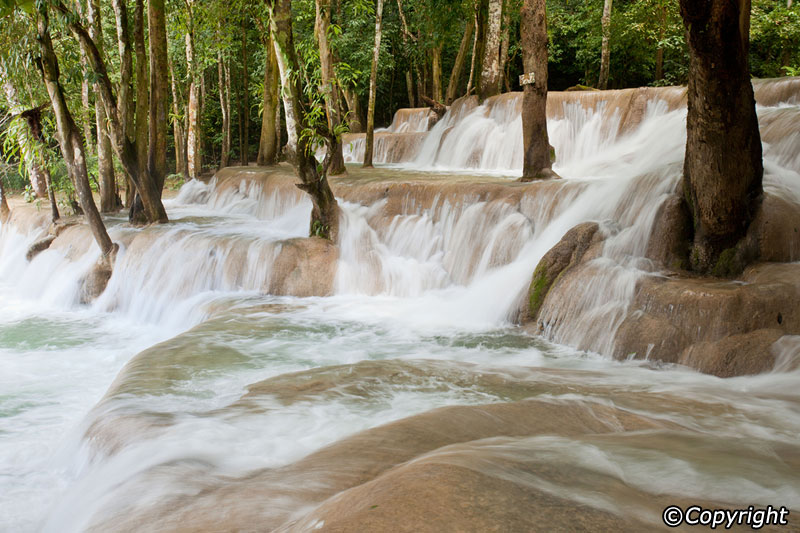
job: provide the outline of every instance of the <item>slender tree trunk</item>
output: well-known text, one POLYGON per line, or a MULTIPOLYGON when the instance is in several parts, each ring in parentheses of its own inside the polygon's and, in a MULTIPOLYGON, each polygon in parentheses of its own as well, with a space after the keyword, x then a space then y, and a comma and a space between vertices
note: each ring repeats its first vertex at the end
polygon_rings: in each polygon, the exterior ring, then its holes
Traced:
POLYGON ((664 55, 664 49, 662 43, 665 37, 667 17, 667 9, 666 5, 662 3, 659 7, 659 42, 656 54, 656 65, 655 80, 658 81, 663 79, 664 75, 663 71, 664 55))
POLYGON ((548 65, 546 6, 546 0, 523 0, 520 23, 521 27, 523 64, 526 75, 532 73, 534 77, 534 82, 523 85, 523 96, 522 113, 524 156, 522 181, 551 177, 554 175, 551 169, 550 147, 547 129, 547 117, 546 113, 547 97, 548 65))
POLYGON ((502 0, 489 0, 488 22, 481 74, 479 85, 479 95, 481 102, 489 97, 500 93, 500 34, 502 19, 502 0))
MULTIPOLYGON (((315 33, 320 52, 321 74, 321 80, 322 84, 320 88, 325 98, 327 121, 329 130, 333 133, 340 125, 342 120, 341 113, 341 100, 334 70, 334 60, 328 39, 328 33, 331 17, 331 9, 330 0, 316 0, 315 33)), ((338 175, 346 172, 340 135, 334 135, 334 142, 332 159, 328 171, 329 175, 338 175)))
POLYGON ((157 188, 159 200, 163 189, 167 172, 167 161, 166 157, 168 120, 168 103, 169 95, 165 0, 148 0, 148 15, 150 58, 150 113, 148 159, 148 169, 151 177, 157 188))
MULTIPOLYGON (((100 194, 100 209, 103 214, 117 211, 121 206, 117 195, 115 175, 112 154, 111 142, 108 135, 107 126, 107 120, 104 108, 98 101, 95 107, 95 114, 97 141, 98 178, 100 194)), ((97 47, 99 54, 104 55, 103 46, 102 25, 99 0, 88 0, 88 16, 89 32, 97 47)), ((100 93, 99 83, 95 83, 94 90, 96 94, 100 93)))
POLYGON ((242 80, 243 84, 243 114, 242 118, 243 124, 242 151, 242 164, 246 166, 249 164, 249 120, 250 116, 249 93, 249 71, 248 66, 247 37, 244 22, 242 22, 242 68, 243 76, 242 80))
MULTIPOLYGON (((47 196, 47 189, 42 166, 39 162, 33 148, 35 140, 27 127, 20 131, 20 135, 18 139, 18 145, 21 157, 24 163, 33 190, 38 198, 43 198, 47 196)), ((9 109, 9 114, 16 115, 24 112, 24 106, 19 102, 17 91, 13 84, 9 81, 3 65, 0 65, 0 81, 2 83, 9 109)))
MULTIPOLYGON (((134 133, 138 174, 139 181, 150 178, 146 175, 147 163, 147 153, 149 129, 149 76, 144 27, 145 23, 144 6, 143 0, 136 0, 134 12, 134 46, 136 61, 136 88, 134 133)), ((142 220, 141 209, 142 200, 141 195, 136 193, 130 199, 126 193, 126 205, 130 210, 129 220, 141 223, 147 220, 142 220)))
POLYGON ((229 95, 226 91, 226 81, 224 61, 225 61, 220 50, 217 55, 218 61, 218 76, 219 96, 222 121, 222 139, 220 159, 220 169, 229 166, 230 148, 230 114, 229 95))
POLYGON ((751 0, 711 0, 707 2, 680 0, 680 10, 686 27, 690 56, 688 94, 687 137, 683 184, 684 196, 694 221, 694 240, 690 261, 693 270, 720 275, 736 274, 751 259, 752 252, 740 245, 760 203, 762 195, 762 148, 748 61, 751 0))
POLYGON ((187 168, 189 179, 196 179, 199 173, 198 134, 199 112, 199 88, 197 68, 195 57, 195 41, 193 15, 193 8, 194 0, 189 0, 188 5, 189 28, 185 36, 187 68, 189 75, 189 88, 187 108, 188 123, 187 128, 187 168))
POLYGON ((112 0, 115 16, 120 63, 120 82, 118 88, 118 108, 122 130, 131 141, 135 140, 133 133, 133 93, 132 89, 133 69, 133 62, 127 5, 125 0, 112 0))
POLYGON ((511 10, 509 5, 504 7, 503 14, 503 18, 502 35, 500 51, 500 65, 499 72, 500 80, 498 84, 501 92, 504 85, 508 85, 508 81, 506 78, 506 68, 510 44, 510 30, 511 20, 510 16, 511 10))
POLYGON ((243 81, 244 74, 239 79, 239 83, 237 93, 237 116, 238 136, 239 148, 240 164, 243 164, 245 148, 244 143, 244 122, 243 99, 243 90, 244 80, 243 81))
POLYGON ((476 0, 473 25, 475 26, 475 30, 472 49, 470 69, 469 77, 466 91, 466 95, 470 94, 473 88, 474 79, 476 68, 476 59, 479 54, 478 44, 479 42, 479 28, 478 3, 476 0))
MULTIPOLYGON (((296 156, 299 141, 297 133, 303 129, 298 127, 298 121, 301 117, 296 115, 296 111, 301 109, 299 105, 295 106, 290 99, 285 96, 294 82, 289 71, 291 67, 286 64, 287 59, 281 56, 281 46, 276 40, 274 31, 270 29, 278 63, 281 82, 284 113, 287 130, 287 143, 284 149, 284 155, 287 161, 296 165, 297 161, 296 156)), ((273 2, 283 2, 289 0, 270 0, 273 2)), ((291 53, 295 53, 292 46, 291 53)))
POLYGON ((271 33, 274 43, 283 86, 284 103, 287 110, 291 108, 295 121, 291 126, 295 128, 295 137, 297 141, 295 159, 295 169, 302 183, 298 187, 308 193, 313 203, 310 230, 310 236, 316 236, 336 242, 338 237, 339 219, 339 209, 338 204, 328 184, 326 173, 326 163, 330 161, 330 153, 326 160, 320 174, 317 162, 308 147, 306 138, 300 136, 300 131, 306 126, 302 106, 302 93, 301 78, 291 76, 289 72, 298 72, 299 65, 293 42, 291 10, 291 0, 266 0, 267 7, 270 12, 270 23, 271 33))
POLYGON ((0 223, 4 223, 7 222, 10 216, 10 210, 8 205, 3 187, 2 180, 0 180, 0 223))
POLYGON ((58 138, 66 166, 77 192, 79 201, 95 240, 99 247, 103 256, 108 259, 109 268, 118 247, 112 241, 107 232, 93 199, 87 171, 85 151, 81 134, 68 108, 64 94, 59 82, 59 72, 58 61, 54 51, 49 31, 49 19, 46 5, 40 5, 37 24, 39 45, 42 56, 41 61, 42 75, 52 106, 56 121, 58 138))
MULTIPOLYGON (((91 154, 93 138, 91 132, 91 120, 90 111, 91 107, 90 94, 90 71, 85 51, 81 50, 81 57, 80 62, 83 75, 81 82, 81 95, 82 109, 79 117, 85 141, 85 150, 87 154, 91 154)), ((90 5, 92 0, 76 0, 75 5, 77 10, 77 14, 83 18, 86 18, 88 9, 84 2, 87 1, 90 5)))
POLYGON ((439 44, 432 49, 432 85, 433 99, 437 102, 443 102, 442 81, 442 69, 441 62, 442 46, 444 45, 439 44))
POLYGON ((267 54, 265 69, 263 103, 262 124, 257 161, 258 166, 267 166, 275 163, 278 155, 280 140, 280 126, 278 121, 280 116, 279 103, 279 86, 280 80, 278 71, 277 60, 271 38, 267 37, 265 47, 267 54))
POLYGON ((462 74, 469 48, 469 41, 472 36, 475 22, 473 17, 468 20, 466 24, 465 29, 451 73, 446 94, 445 103, 450 105, 456 96, 460 79, 462 74))
POLYGON ((607 89, 609 73, 610 57, 610 32, 612 5, 612 0, 604 0, 604 7, 601 22, 602 28, 601 60, 598 87, 603 90, 607 89))
POLYGON ((173 124, 173 132, 175 144, 176 162, 175 172, 183 176, 184 181, 188 181, 188 172, 186 158, 186 137, 184 132, 181 108, 182 104, 182 99, 178 89, 178 82, 175 77, 174 66, 168 54, 168 62, 172 96, 173 116, 172 120, 173 124))
POLYGON ((374 119, 375 105, 377 86, 377 70, 380 51, 383 7, 383 0, 377 0, 376 12, 375 41, 371 68, 369 100, 367 114, 367 122, 366 143, 363 167, 373 167, 374 124, 374 119))

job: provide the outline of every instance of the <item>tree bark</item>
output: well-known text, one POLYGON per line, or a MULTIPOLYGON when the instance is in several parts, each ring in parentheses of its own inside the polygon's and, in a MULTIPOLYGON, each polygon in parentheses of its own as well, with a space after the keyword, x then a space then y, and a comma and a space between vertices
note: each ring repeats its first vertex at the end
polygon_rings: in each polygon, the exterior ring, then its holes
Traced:
MULTIPOLYGON (((338 129, 342 121, 341 100, 334 70, 334 59, 328 39, 328 31, 330 26, 331 14, 330 0, 315 0, 315 33, 320 53, 321 73, 321 90, 325 99, 328 128, 333 133, 338 129)), ((334 142, 332 159, 328 171, 329 175, 337 175, 345 173, 346 169, 343 156, 343 150, 340 136, 334 133, 334 142)))
POLYGON ((680 10, 686 27, 690 56, 688 93, 687 137, 683 182, 684 197, 694 221, 694 237, 690 263, 693 270, 722 276, 738 273, 752 257, 742 242, 762 198, 762 148, 748 63, 751 0, 713 0, 706 2, 680 0, 680 10))
POLYGON ((194 0, 189 0, 187 3, 189 26, 185 36, 187 68, 189 75, 189 88, 187 108, 188 123, 187 128, 187 170, 189 179, 197 179, 199 172, 198 135, 199 113, 199 89, 197 69, 195 58, 195 40, 193 14, 194 0))
POLYGON ((167 147, 168 109, 169 90, 168 72, 165 0, 148 0, 148 17, 150 56, 150 110, 148 157, 148 168, 151 179, 157 188, 159 200, 163 189, 167 172, 166 151, 167 147))
POLYGON ((330 145, 328 156, 320 169, 306 138, 299 135, 306 126, 302 98, 301 77, 290 74, 298 72, 299 65, 293 42, 292 29, 291 0, 266 0, 266 5, 270 14, 270 29, 275 47, 283 88, 284 104, 288 115, 290 110, 295 122, 286 125, 295 129, 294 135, 297 140, 295 159, 295 169, 302 183, 297 186, 308 193, 312 201, 312 214, 309 234, 336 242, 338 238, 339 222, 339 207, 327 181, 327 164, 330 160, 330 145))
POLYGON ((122 129, 126 136, 132 141, 134 140, 133 131, 133 93, 132 89, 133 69, 133 62, 127 5, 125 0, 112 0, 115 17, 120 63, 120 82, 118 88, 118 110, 122 129))
POLYGON ((39 47, 42 55, 41 60, 42 75, 53 109, 56 120, 58 139, 68 172, 75 186, 80 204, 95 240, 104 258, 108 258, 109 266, 113 261, 113 255, 119 247, 111 241, 93 199, 87 171, 85 151, 81 134, 68 108, 65 96, 59 82, 59 72, 58 61, 53 48, 49 30, 49 18, 46 5, 40 5, 37 24, 39 47))
POLYGON ((188 173, 186 161, 186 139, 184 131, 181 111, 182 99, 178 90, 178 82, 175 77, 174 66, 168 54, 168 61, 172 98, 173 116, 172 121, 175 146, 176 160, 175 172, 183 176, 184 181, 188 181, 188 173))
POLYGON ((383 6, 383 0, 377 0, 376 11, 375 39, 374 44, 370 78, 370 88, 367 115, 367 128, 365 145, 365 152, 363 166, 369 168, 373 166, 374 124, 374 116, 377 85, 377 75, 378 63, 380 52, 383 6))
POLYGON ((242 82, 243 108, 242 123, 241 156, 241 164, 247 166, 249 163, 249 118, 250 114, 249 95, 249 77, 246 28, 243 20, 242 25, 242 82))
POLYGON ((500 93, 500 34, 502 19, 502 14, 503 0, 489 0, 488 21, 481 74, 479 85, 479 95, 481 102, 489 97, 500 93))
MULTIPOLYGON (((98 181, 100 196, 100 209, 102 213, 109 213, 118 211, 121 206, 117 193, 116 180, 112 156, 111 142, 107 130, 107 120, 103 106, 98 101, 95 107, 95 113, 97 144, 98 181)), ((96 44, 100 55, 104 54, 103 47, 102 24, 99 0, 88 0, 88 20, 90 35, 96 44)), ((100 89, 99 84, 95 83, 94 92, 99 95, 100 89)))
POLYGON ((442 69, 441 58, 443 45, 439 44, 432 49, 432 84, 433 100, 440 102, 444 101, 442 87, 442 69))
POLYGON ((469 78, 465 95, 469 95, 472 91, 475 77, 476 65, 476 59, 480 53, 478 48, 480 29, 478 11, 478 2, 476 1, 474 8, 474 22, 475 30, 473 42, 469 78))
POLYGON ((271 38, 267 36, 265 44, 267 54, 265 69, 262 121, 262 125, 257 160, 258 166, 266 166, 274 164, 277 160, 280 141, 280 125, 278 121, 280 116, 279 103, 279 86, 280 80, 278 71, 277 60, 271 38))
POLYGON ((662 43, 665 37, 667 17, 667 9, 666 5, 662 3, 659 7, 659 42, 656 53, 656 63, 655 80, 658 81, 662 80, 664 76, 663 70, 664 56, 664 49, 662 43))
POLYGON ((598 88, 604 90, 607 88, 609 74, 610 56, 610 29, 612 5, 612 0, 605 0, 601 22, 602 28, 601 61, 598 88))
POLYGON ((466 22, 465 30, 459 48, 450 77, 446 94, 445 103, 449 106, 455 98, 459 83, 463 70, 466 61, 467 53, 469 49, 469 41, 472 36, 475 23, 473 16, 466 22))
POLYGON ((524 0, 521 11, 521 28, 523 65, 526 74, 533 73, 535 79, 534 83, 523 85, 522 117, 523 131, 524 159, 522 181, 552 177, 549 137, 548 138, 546 109, 547 101, 548 62, 548 44, 545 0, 524 0))
POLYGON ((506 78, 506 68, 510 44, 510 28, 511 22, 510 11, 510 6, 506 6, 503 11, 502 37, 501 41, 499 73, 500 79, 498 83, 501 92, 504 85, 508 86, 509 84, 506 78))

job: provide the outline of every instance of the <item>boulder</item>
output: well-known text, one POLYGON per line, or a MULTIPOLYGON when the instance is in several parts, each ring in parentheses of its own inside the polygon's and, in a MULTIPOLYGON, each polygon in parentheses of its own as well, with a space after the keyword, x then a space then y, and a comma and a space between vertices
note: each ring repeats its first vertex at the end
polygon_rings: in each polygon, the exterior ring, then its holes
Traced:
POLYGON ((659 209, 649 238, 645 256, 659 265, 668 269, 675 270, 687 269, 689 265, 688 260, 690 244, 692 237, 692 223, 691 216, 682 198, 676 194, 667 198, 659 209))
POLYGON ((330 295, 333 291, 333 285, 337 268, 338 250, 336 246, 328 240, 315 237, 290 239, 282 242, 280 251, 275 260, 270 280, 269 293, 275 295, 289 295, 301 297, 330 295))

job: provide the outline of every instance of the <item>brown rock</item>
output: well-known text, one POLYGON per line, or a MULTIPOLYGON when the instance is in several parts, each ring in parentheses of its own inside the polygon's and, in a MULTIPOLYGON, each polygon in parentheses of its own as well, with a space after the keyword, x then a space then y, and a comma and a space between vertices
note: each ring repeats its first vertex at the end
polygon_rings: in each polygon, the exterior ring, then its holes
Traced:
POLYGON ((87 304, 92 302, 102 294, 106 287, 113 271, 113 267, 119 247, 119 245, 115 243, 111 252, 107 255, 100 257, 89 272, 81 282, 81 295, 80 297, 81 303, 87 304))
POLYGON ((310 296, 326 296, 332 293, 334 280, 337 268, 338 250, 330 241, 315 237, 290 239, 281 243, 281 249, 273 265, 273 269, 270 281, 269 293, 276 295, 290 295, 303 297, 310 296))
POLYGON ((775 364, 775 357, 770 347, 783 335, 779 329, 760 329, 743 334, 729 336, 715 342, 700 342, 690 346, 680 355, 679 363, 696 369, 704 373, 712 374, 721 377, 728 377, 763 373, 772 369, 775 364))
POLYGON ((688 269, 689 264, 688 259, 690 244, 692 237, 692 225, 691 216, 682 198, 676 194, 667 198, 658 211, 648 243, 647 251, 645 255, 659 265, 674 270, 688 269))

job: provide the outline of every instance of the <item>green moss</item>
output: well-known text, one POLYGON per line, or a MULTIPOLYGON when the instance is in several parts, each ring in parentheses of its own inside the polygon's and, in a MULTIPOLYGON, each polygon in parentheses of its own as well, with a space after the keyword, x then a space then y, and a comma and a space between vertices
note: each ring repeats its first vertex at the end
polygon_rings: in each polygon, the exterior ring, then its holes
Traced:
POLYGON ((737 256, 737 252, 736 248, 728 248, 721 253, 715 265, 711 271, 712 275, 719 277, 728 277, 739 273, 741 270, 737 256))
POLYGON ((538 313, 548 292, 551 285, 546 268, 541 262, 537 267, 533 275, 529 291, 529 317, 534 319, 538 313))

